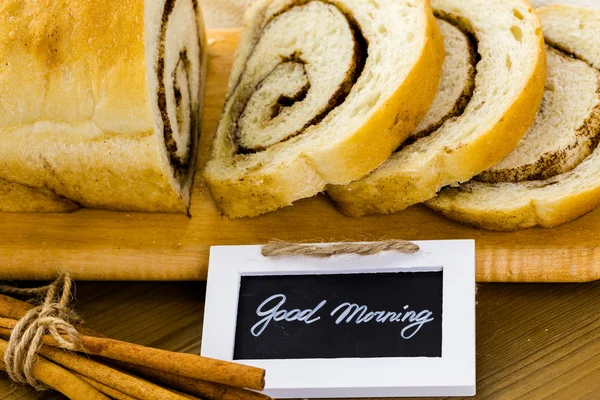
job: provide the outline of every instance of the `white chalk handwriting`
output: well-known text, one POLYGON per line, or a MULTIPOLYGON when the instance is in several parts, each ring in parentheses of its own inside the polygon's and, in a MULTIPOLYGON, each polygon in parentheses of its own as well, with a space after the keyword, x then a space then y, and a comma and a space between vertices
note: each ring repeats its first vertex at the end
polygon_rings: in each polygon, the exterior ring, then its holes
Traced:
MULTIPOLYGON (((385 310, 369 311, 367 306, 348 302, 344 302, 335 307, 328 316, 335 317, 335 324, 353 324, 378 323, 382 324, 401 323, 407 324, 400 330, 400 336, 405 339, 410 339, 415 336, 424 325, 434 320, 432 311, 426 309, 420 311, 410 310, 408 305, 403 306, 400 311, 389 311, 385 310)), ((262 302, 256 309, 256 315, 261 318, 251 329, 251 334, 256 337, 260 336, 272 321, 280 322, 285 321, 289 322, 298 321, 308 325, 317 322, 322 318, 316 314, 326 305, 327 301, 323 300, 312 308, 287 310, 283 307, 288 298, 283 294, 274 294, 262 302)))
POLYGON ((256 337, 260 336, 272 320, 275 321, 299 321, 308 324, 314 323, 320 319, 320 317, 313 317, 317 312, 320 309, 326 304, 326 300, 321 301, 316 307, 303 310, 297 309, 288 310, 280 309, 287 300, 286 296, 282 294, 274 294, 260 304, 256 311, 257 316, 264 317, 251 328, 251 333, 256 337), (269 307, 273 302, 273 306, 269 307))

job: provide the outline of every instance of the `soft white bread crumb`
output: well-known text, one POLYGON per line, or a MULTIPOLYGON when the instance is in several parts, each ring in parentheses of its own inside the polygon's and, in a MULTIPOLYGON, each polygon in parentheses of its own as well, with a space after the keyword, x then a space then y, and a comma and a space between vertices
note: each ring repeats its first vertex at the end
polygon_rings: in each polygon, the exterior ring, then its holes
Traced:
POLYGON ((537 8, 548 6, 555 4, 562 5, 572 5, 581 7, 594 8, 600 8, 600 2, 597 0, 531 0, 532 5, 537 8))
POLYGON ((474 87, 476 58, 475 49, 475 44, 471 42, 467 34, 454 25, 439 18, 437 21, 444 39, 445 53, 445 59, 437 94, 428 112, 411 135, 415 139, 426 136, 441 126, 443 122, 452 117, 461 114, 471 98, 474 87))

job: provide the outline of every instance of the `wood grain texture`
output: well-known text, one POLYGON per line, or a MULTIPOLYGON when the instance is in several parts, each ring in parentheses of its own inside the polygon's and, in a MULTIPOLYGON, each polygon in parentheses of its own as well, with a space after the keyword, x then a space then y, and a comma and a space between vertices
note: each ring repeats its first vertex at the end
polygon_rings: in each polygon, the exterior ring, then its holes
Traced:
MULTIPOLYGON (((477 399, 596 399, 600 398, 600 318, 600 282, 584 284, 480 284, 478 295, 477 316, 477 399)), ((78 283, 76 287, 76 308, 86 321, 87 326, 114 338, 165 349, 199 354, 200 347, 205 284, 199 283, 78 283)), ((36 394, 0 378, 0 400, 33 400, 38 398, 36 394)), ((42 400, 64 399, 54 394, 44 394, 42 400)))
MULTIPOLYGON (((60 270, 70 270, 77 280, 200 280, 206 279, 209 247, 213 245, 236 244, 260 244, 275 239, 297 242, 314 242, 401 239, 415 240, 436 239, 475 239, 477 244, 477 281, 579 282, 600 279, 600 210, 593 212, 578 220, 553 229, 537 228, 515 233, 495 233, 473 229, 448 220, 419 205, 392 215, 351 218, 340 215, 324 195, 299 201, 295 205, 257 218, 231 220, 219 215, 198 172, 196 176, 190 219, 184 215, 121 213, 85 209, 71 214, 0 214, 0 279, 50 279, 60 270)), ((224 99, 226 85, 238 38, 238 31, 210 31, 210 64, 201 141, 199 169, 204 165, 224 99)))

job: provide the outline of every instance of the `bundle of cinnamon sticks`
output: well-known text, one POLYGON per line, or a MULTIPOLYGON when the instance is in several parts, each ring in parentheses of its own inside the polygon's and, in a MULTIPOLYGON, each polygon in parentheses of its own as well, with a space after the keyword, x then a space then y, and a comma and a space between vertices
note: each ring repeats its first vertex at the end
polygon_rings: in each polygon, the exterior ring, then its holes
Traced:
MULTIPOLYGON (((38 359, 31 371, 37 380, 74 400, 104 400, 112 398, 119 400, 145 399, 167 400, 200 399, 215 400, 268 400, 269 396, 253 391, 264 389, 265 371, 254 367, 187 354, 166 351, 109 339, 78 325, 81 345, 77 352, 61 350, 56 339, 48 335, 43 338, 43 345, 38 352, 38 359)), ((16 323, 34 306, 0 294, 0 357, 4 356, 12 330, 16 323)), ((0 361, 0 371, 6 367, 0 361)))

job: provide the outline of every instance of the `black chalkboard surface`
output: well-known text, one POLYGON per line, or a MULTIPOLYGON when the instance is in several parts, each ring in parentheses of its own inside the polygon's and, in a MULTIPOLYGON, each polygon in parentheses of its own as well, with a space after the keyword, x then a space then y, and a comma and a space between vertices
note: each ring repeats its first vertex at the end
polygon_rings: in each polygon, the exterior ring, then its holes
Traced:
POLYGON ((317 275, 241 276, 234 353, 234 360, 267 359, 345 358, 395 357, 442 357, 442 293, 443 271, 426 272, 362 273, 353 274, 317 275))

